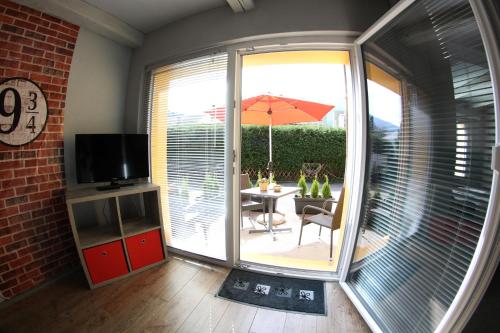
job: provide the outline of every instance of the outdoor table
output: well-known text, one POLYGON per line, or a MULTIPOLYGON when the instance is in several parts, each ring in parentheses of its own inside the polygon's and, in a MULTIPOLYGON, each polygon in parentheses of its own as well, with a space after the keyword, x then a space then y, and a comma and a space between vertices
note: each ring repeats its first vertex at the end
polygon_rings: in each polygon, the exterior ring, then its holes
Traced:
POLYGON ((265 230, 250 230, 250 233, 257 233, 268 232, 272 235, 274 240, 276 239, 273 232, 284 231, 291 231, 291 228, 273 228, 273 218, 274 208, 273 202, 274 200, 300 191, 300 188, 296 187, 282 187, 280 192, 274 192, 273 188, 269 187, 267 191, 261 191, 259 187, 255 187, 241 190, 241 194, 245 195, 249 195, 262 198, 263 201, 267 199, 268 201, 269 212, 268 225, 265 230))

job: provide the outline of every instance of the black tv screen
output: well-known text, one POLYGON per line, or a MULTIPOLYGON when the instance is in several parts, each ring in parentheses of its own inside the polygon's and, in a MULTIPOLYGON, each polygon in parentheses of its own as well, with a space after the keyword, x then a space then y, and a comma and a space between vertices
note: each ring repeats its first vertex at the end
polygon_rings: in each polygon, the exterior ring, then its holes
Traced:
POLYGON ((148 144, 148 135, 144 134, 75 134, 75 147, 77 178, 77 183, 83 183, 104 182, 149 177, 148 144))

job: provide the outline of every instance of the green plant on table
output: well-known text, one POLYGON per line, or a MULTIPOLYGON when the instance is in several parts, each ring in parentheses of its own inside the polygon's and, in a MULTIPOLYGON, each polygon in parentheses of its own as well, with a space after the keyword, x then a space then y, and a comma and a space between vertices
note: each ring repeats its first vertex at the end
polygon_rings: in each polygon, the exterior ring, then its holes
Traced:
POLYGON ((305 198, 308 188, 305 176, 303 172, 301 170, 300 177, 297 184, 300 189, 300 194, 301 198, 305 198))
POLYGON ((322 196, 325 199, 327 199, 332 197, 331 192, 331 190, 328 177, 329 176, 325 175, 325 182, 322 186, 321 190, 322 196))
POLYGON ((311 197, 314 198, 318 198, 319 194, 319 183, 317 179, 317 177, 315 177, 312 183, 311 188, 311 197))

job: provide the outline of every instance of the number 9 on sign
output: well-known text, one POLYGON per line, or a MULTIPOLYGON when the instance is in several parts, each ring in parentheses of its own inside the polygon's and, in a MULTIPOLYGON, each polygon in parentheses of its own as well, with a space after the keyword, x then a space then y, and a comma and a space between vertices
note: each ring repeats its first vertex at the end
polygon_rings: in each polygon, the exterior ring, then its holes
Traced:
POLYGON ((18 146, 26 144, 36 139, 43 130, 46 124, 48 115, 47 104, 45 96, 39 87, 33 82, 27 79, 21 78, 10 78, 0 82, 0 142, 12 146, 18 146))

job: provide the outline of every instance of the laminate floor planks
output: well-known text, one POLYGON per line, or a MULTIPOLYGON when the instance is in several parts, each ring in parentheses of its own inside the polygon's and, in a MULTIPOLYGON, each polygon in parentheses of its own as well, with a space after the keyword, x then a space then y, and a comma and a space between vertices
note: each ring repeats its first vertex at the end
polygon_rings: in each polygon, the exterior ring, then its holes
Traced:
POLYGON ((83 273, 76 272, 15 302, 0 306, 0 332, 90 332, 94 333, 117 332, 214 332, 218 333, 227 332, 287 333, 370 332, 367 326, 345 294, 337 283, 326 283, 326 295, 328 303, 328 316, 319 316, 272 310, 233 302, 214 296, 220 286, 229 272, 229 269, 213 265, 195 263, 174 257, 167 263, 128 278, 94 290, 88 290, 83 273))

